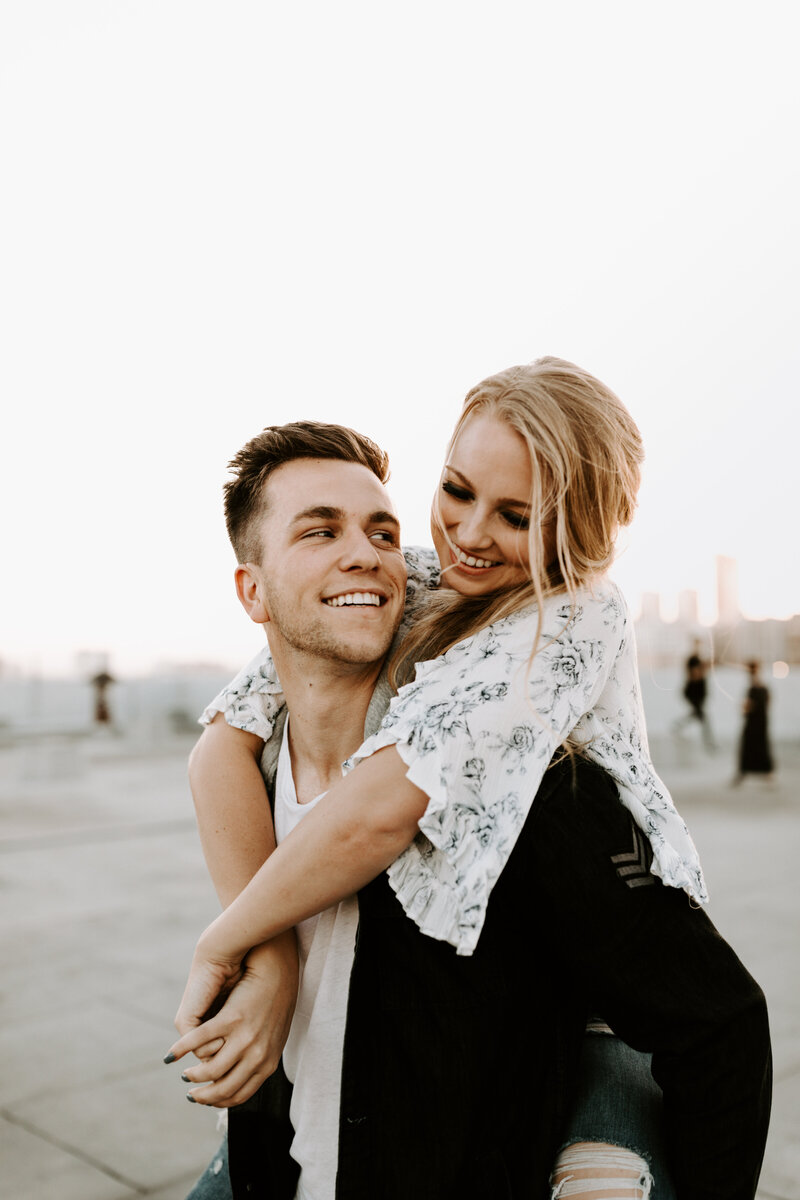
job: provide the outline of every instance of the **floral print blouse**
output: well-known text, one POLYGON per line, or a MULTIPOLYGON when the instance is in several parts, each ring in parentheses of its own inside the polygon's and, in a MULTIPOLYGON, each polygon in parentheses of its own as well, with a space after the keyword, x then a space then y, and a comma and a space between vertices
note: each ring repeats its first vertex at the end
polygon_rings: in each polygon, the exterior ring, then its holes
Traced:
MULTIPOLYGON (((424 933, 452 944, 460 954, 471 954, 478 941, 492 888, 508 860, 554 751, 572 734, 584 748, 582 752, 614 777, 622 801, 653 846, 652 873, 702 903, 707 895, 698 855, 688 831, 650 760, 640 691, 632 624, 625 600, 615 584, 604 580, 578 592, 574 605, 564 593, 545 600, 542 632, 535 657, 530 658, 537 622, 537 607, 531 606, 482 629, 433 660, 417 664, 414 682, 399 689, 380 728, 344 765, 344 771, 384 746, 395 745, 407 769, 408 778, 430 797, 416 838, 388 869, 389 880, 405 910, 424 933)), ((219 710, 228 723, 268 739, 284 698, 267 647, 216 698, 200 718, 205 723, 219 710)), ((438 567, 432 551, 406 550, 409 575, 405 624, 420 614, 428 590, 438 584, 438 567)))

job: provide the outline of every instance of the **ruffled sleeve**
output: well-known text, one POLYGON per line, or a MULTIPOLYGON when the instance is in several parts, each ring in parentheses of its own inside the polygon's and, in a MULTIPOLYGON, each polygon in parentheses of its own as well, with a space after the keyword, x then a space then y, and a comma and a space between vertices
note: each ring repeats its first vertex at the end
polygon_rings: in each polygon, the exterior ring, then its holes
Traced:
POLYGON ((201 724, 209 724, 217 712, 221 713, 229 725, 257 735, 266 741, 271 737, 277 715, 285 706, 284 696, 268 646, 265 646, 218 694, 204 710, 199 719, 201 724))

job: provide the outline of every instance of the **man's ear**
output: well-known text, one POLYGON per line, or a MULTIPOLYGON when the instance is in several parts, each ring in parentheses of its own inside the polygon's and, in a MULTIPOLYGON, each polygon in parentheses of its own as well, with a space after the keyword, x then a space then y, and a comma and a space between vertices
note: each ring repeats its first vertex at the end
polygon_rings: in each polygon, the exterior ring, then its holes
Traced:
POLYGON ((254 564, 246 563, 237 565, 234 576, 237 595, 243 607, 252 621, 259 624, 264 624, 271 620, 261 595, 259 575, 259 568, 254 564))

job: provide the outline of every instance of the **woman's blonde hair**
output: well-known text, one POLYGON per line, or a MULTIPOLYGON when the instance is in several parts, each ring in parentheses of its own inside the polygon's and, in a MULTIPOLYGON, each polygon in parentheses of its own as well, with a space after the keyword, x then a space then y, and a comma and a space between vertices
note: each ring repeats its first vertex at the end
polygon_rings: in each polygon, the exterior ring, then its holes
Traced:
MULTIPOLYGON (((443 588, 434 599, 430 609, 404 640, 392 665, 392 678, 398 686, 412 678, 415 663, 436 657, 487 625, 535 601, 540 615, 530 658, 535 654, 541 632, 542 602, 551 593, 566 592, 573 602, 577 591, 607 570, 613 560, 617 532, 633 519, 644 451, 639 430, 623 404, 610 389, 582 368, 555 357, 543 357, 530 364, 512 367, 484 380, 468 393, 448 448, 448 457, 468 421, 479 413, 500 419, 525 440, 532 466, 529 537, 530 581, 487 596, 465 597, 443 588)), ((438 516, 438 490, 433 509, 433 520, 438 516)))

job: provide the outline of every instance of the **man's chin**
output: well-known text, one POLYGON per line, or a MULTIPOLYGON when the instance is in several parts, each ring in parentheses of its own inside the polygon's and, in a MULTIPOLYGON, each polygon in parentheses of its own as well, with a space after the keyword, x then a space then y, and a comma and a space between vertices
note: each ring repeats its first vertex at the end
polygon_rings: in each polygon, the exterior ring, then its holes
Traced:
POLYGON ((330 656, 347 665, 367 667, 382 664, 388 653, 392 643, 393 635, 384 635, 379 637, 358 637, 337 639, 334 645, 330 647, 331 652, 330 656))
MULTIPOLYGON (((279 630, 273 630, 291 650, 313 658, 323 659, 332 664, 339 664, 343 667, 362 667, 366 669, 377 664, 382 664, 393 642, 394 631, 389 622, 376 623, 360 628, 342 623, 336 628, 331 628, 331 623, 327 621, 306 625, 298 623, 291 627, 287 622, 282 622, 279 630)), ((277 646, 272 648, 275 655, 277 646)))

